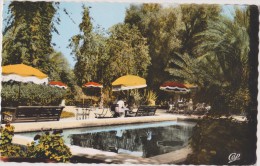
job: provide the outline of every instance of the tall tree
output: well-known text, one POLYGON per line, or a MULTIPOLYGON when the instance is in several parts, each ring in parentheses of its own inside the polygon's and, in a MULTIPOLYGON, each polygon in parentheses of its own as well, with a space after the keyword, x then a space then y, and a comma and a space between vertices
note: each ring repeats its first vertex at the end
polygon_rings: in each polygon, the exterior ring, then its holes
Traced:
POLYGON ((128 23, 133 26, 137 26, 143 36, 147 38, 147 40, 149 47, 149 54, 151 57, 151 65, 148 69, 148 74, 147 79, 149 87, 157 91, 159 87, 162 82, 167 80, 169 75, 165 70, 170 57, 173 53, 179 49, 181 42, 177 37, 181 26, 180 14, 179 9, 170 7, 164 8, 158 4, 144 4, 139 6, 133 5, 126 11, 125 23, 128 23))
POLYGON ((54 21, 53 19, 56 12, 55 6, 59 3, 49 2, 18 2, 14 1, 9 4, 9 9, 11 13, 11 17, 9 19, 9 23, 4 32, 3 49, 3 57, 5 58, 3 61, 3 65, 9 64, 13 64, 22 63, 36 67, 36 66, 49 75, 49 65, 48 56, 54 51, 51 44, 52 34, 53 31, 57 31, 54 26, 54 21))
POLYGON ((180 50, 180 53, 186 53, 190 56, 194 57, 197 57, 201 55, 197 52, 196 52, 195 48, 197 45, 196 41, 197 41, 198 36, 196 36, 197 34, 202 32, 206 30, 208 27, 209 21, 217 21, 219 17, 221 9, 219 5, 210 5, 202 4, 204 5, 191 4, 193 5, 187 4, 182 4, 180 6, 182 22, 183 22, 183 27, 181 31, 179 36, 182 43, 182 46, 180 50))
POLYGON ((108 81, 111 81, 115 79, 120 76, 128 74, 138 75, 144 77, 147 73, 147 68, 150 64, 150 57, 148 51, 147 39, 143 37, 138 28, 134 26, 130 28, 129 24, 117 24, 110 29, 110 35, 107 42, 108 48, 108 53, 110 56, 108 62, 107 71, 108 81))
POLYGON ((99 29, 98 28, 97 32, 93 32, 93 26, 91 22, 91 19, 88 7, 83 6, 83 12, 82 21, 79 26, 80 30, 80 34, 74 36, 70 39, 70 43, 69 47, 72 48, 72 54, 74 55, 76 62, 74 69, 75 77, 76 75, 78 85, 82 86, 81 85, 88 81, 97 81, 102 82, 103 74, 105 72, 104 67, 105 63, 107 60, 106 50, 106 46, 105 44, 106 38, 102 36, 104 36, 104 31, 99 29))

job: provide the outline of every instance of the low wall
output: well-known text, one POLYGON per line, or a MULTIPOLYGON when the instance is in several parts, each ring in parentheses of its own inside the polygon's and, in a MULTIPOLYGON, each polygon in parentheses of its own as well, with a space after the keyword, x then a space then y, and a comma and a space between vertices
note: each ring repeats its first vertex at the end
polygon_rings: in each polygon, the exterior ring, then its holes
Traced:
POLYGON ((177 121, 177 117, 175 116, 159 115, 161 116, 155 116, 137 117, 117 118, 111 118, 95 119, 75 120, 65 120, 44 122, 16 123, 12 123, 12 124, 15 128, 15 133, 24 132, 28 132, 45 130, 54 129, 66 129, 77 128, 90 127, 103 126, 122 125, 127 124, 148 123, 156 122, 171 121, 177 121))

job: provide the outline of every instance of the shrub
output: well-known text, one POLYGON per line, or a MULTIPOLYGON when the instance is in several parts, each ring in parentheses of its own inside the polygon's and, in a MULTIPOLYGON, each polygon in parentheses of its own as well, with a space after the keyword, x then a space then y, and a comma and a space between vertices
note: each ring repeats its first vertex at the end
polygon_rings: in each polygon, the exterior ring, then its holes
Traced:
POLYGON ((222 118, 218 119, 209 117, 206 117, 199 121, 193 130, 193 133, 190 140, 190 144, 192 148, 192 153, 187 159, 185 164, 204 165, 210 165, 208 164, 217 165, 227 165, 229 161, 228 156, 232 153, 239 153, 241 156, 240 160, 230 163, 236 165, 250 165, 255 162, 256 152, 256 140, 252 139, 255 133, 251 131, 250 126, 245 122, 239 122, 235 121, 231 118, 222 118))
POLYGON ((1 96, 2 102, 2 106, 22 105, 26 106, 35 105, 33 106, 42 105, 56 105, 60 104, 62 99, 63 99, 66 92, 65 90, 60 88, 43 85, 39 85, 31 83, 21 83, 20 92, 20 98, 19 95, 19 83, 15 82, 9 82, 7 83, 3 83, 2 86, 1 96))
POLYGON ((58 131, 53 131, 53 133, 45 132, 44 134, 40 135, 36 135, 34 138, 35 141, 30 144, 32 145, 28 145, 27 149, 27 153, 28 157, 33 158, 49 159, 54 160, 60 162, 68 162, 70 159, 72 155, 69 148, 65 145, 64 140, 63 140, 60 132, 58 131))
POLYGON ((35 142, 32 142, 31 145, 28 145, 26 150, 21 148, 20 146, 12 144, 12 139, 14 135, 14 126, 9 125, 11 124, 7 124, 6 123, 5 128, 0 127, 1 133, 0 148, 0 152, 1 156, 8 157, 30 158, 49 159, 54 160, 60 162, 68 162, 70 159, 72 155, 69 148, 65 145, 64 140, 63 140, 61 135, 61 131, 55 131, 51 134, 48 132, 43 133, 45 134, 40 135, 36 135, 34 138, 35 142))
POLYGON ((25 156, 25 152, 22 150, 20 146, 12 144, 12 140, 14 135, 14 126, 9 125, 11 124, 6 124, 4 129, 2 126, 0 129, 1 133, 0 146, 0 152, 1 156, 8 157, 23 157, 25 156))
POLYGON ((157 100, 157 94, 153 91, 152 90, 148 91, 145 90, 145 92, 143 98, 145 104, 150 105, 155 105, 155 101, 157 100))

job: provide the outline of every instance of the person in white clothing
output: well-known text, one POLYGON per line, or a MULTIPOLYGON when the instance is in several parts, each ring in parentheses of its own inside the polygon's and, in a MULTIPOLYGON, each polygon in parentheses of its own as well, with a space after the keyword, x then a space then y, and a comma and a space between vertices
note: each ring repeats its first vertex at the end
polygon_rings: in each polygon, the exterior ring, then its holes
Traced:
POLYGON ((116 112, 118 112, 120 117, 123 117, 125 114, 125 109, 126 109, 124 101, 121 99, 120 99, 117 101, 118 107, 116 110, 116 112))

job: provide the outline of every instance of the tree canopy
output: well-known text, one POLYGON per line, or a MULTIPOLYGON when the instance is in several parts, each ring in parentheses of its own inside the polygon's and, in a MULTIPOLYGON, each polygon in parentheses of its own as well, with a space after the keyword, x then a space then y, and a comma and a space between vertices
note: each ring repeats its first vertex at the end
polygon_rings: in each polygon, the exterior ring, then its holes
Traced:
POLYGON ((53 24, 60 22, 59 16, 54 17, 59 9, 59 3, 49 2, 11 2, 9 8, 11 17, 7 21, 7 26, 4 31, 3 42, 3 65, 18 63, 24 63, 39 68, 54 80, 61 80, 69 85, 71 93, 78 91, 83 84, 90 81, 98 82, 104 85, 108 90, 114 80, 122 75, 131 74, 141 76, 147 80, 148 88, 153 90, 155 94, 159 94, 157 100, 162 100, 166 95, 159 90, 159 86, 166 81, 174 81, 194 83, 200 87, 195 98, 199 100, 207 101, 213 105, 222 101, 227 109, 238 110, 244 110, 250 98, 248 84, 250 69, 248 58, 249 50, 250 17, 248 8, 234 7, 234 16, 231 18, 221 15, 221 5, 196 5, 184 4, 172 6, 165 6, 155 3, 132 5, 126 10, 124 22, 115 25, 107 31, 98 27, 93 27, 90 7, 82 6, 82 21, 78 26, 80 32, 72 37, 69 41, 72 55, 76 62, 73 71, 68 67, 67 59, 61 53, 54 50, 51 41, 53 32, 59 33, 53 24), (213 96, 219 96, 219 99, 213 99, 213 96), (235 104, 238 101, 241 105, 235 104))

